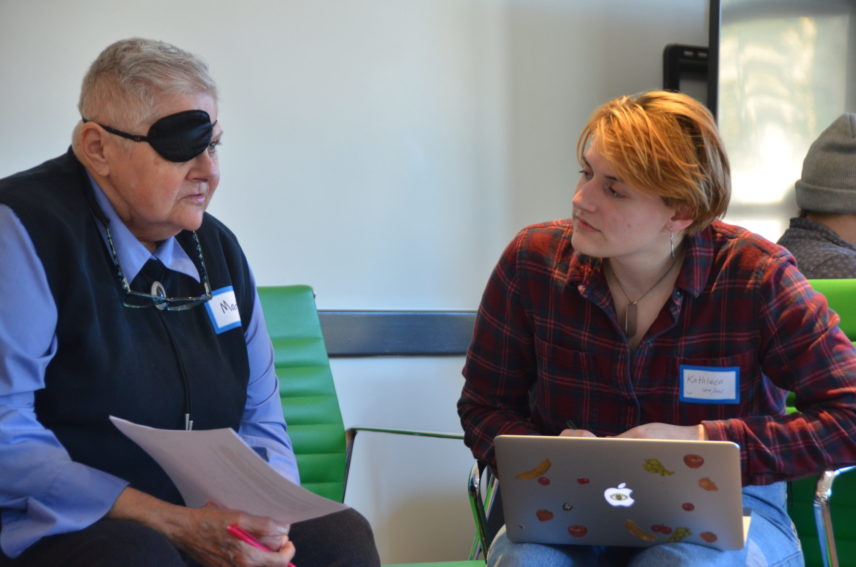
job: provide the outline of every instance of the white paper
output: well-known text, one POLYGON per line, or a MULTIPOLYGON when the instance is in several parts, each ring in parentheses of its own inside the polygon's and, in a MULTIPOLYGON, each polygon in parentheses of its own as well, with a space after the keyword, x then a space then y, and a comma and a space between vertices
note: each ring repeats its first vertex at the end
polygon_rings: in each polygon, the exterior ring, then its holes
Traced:
POLYGON ((164 470, 175 484, 188 506, 197 508, 211 501, 225 507, 260 516, 267 516, 284 523, 295 523, 346 509, 346 505, 317 495, 295 484, 277 472, 255 452, 230 428, 192 431, 159 429, 140 425, 111 415, 110 419, 118 429, 144 449, 164 470))

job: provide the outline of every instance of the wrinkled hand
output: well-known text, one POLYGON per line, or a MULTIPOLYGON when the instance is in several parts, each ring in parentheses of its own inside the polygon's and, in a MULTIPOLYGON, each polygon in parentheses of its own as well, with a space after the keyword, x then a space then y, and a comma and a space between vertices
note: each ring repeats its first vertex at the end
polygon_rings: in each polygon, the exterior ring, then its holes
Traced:
POLYGON ((287 536, 289 526, 267 518, 250 515, 210 503, 200 508, 187 508, 184 521, 182 526, 173 526, 168 536, 174 545, 207 567, 286 567, 294 556, 296 549, 287 536), (233 522, 251 534, 261 543, 274 551, 268 552, 257 548, 245 542, 228 532, 227 527, 233 522))
POLYGON ((689 426, 680 426, 661 423, 649 423, 632 428, 617 436, 625 438, 650 439, 696 440, 704 440, 707 438, 705 430, 701 424, 689 426))

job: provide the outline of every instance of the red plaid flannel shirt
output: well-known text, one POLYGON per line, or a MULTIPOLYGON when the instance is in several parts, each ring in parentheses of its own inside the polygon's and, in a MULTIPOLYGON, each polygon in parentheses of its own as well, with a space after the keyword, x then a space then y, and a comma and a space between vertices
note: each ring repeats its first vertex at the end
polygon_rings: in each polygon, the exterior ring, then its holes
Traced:
POLYGON ((619 325, 603 274, 601 260, 575 253, 571 244, 572 224, 566 220, 535 225, 522 230, 505 250, 486 286, 464 370, 465 383, 458 405, 467 444, 477 458, 494 465, 493 438, 500 434, 558 435, 568 420, 601 436, 615 435, 639 424, 658 422, 682 425, 703 424, 710 439, 735 441, 742 449, 743 484, 767 484, 839 466, 856 464, 856 349, 837 326, 838 318, 798 271, 790 254, 783 248, 745 230, 718 221, 686 242, 687 250, 675 290, 636 349, 632 352, 619 325), (737 403, 691 403, 680 399, 680 366, 739 367, 739 398, 737 403), (786 391, 795 391, 798 413, 785 415, 786 391))

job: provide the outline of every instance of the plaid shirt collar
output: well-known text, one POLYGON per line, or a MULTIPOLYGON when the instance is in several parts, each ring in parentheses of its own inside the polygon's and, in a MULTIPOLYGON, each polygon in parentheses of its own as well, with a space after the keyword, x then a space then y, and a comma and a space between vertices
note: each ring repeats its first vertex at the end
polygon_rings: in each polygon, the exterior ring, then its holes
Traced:
MULTIPOLYGON (((714 256, 714 229, 709 226, 693 236, 685 239, 686 250, 685 259, 676 283, 676 288, 694 297, 698 297, 704 289, 709 280, 712 263, 714 256)), ((568 264, 566 285, 581 287, 588 289, 605 289, 605 279, 603 275, 603 260, 574 251, 568 264)), ((717 220, 713 224, 720 227, 728 226, 717 220)), ((570 229, 567 236, 569 241, 573 229, 570 229)))

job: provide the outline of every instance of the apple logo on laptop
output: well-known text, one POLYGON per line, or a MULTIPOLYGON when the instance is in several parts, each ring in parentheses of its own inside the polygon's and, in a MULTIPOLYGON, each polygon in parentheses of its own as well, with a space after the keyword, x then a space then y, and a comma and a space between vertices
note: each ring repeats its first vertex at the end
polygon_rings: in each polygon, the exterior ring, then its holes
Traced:
POLYGON ((628 488, 625 483, 621 483, 616 487, 607 488, 604 492, 604 497, 607 503, 615 507, 630 507, 636 502, 632 497, 632 489, 628 488))

